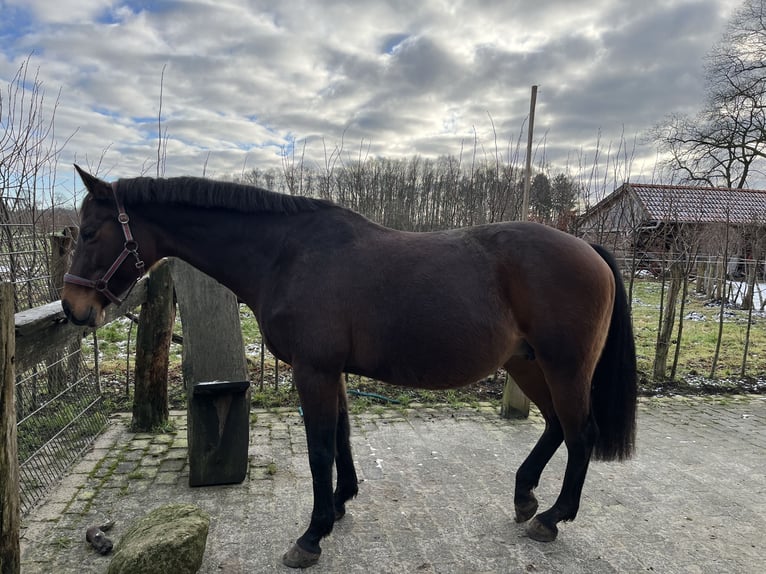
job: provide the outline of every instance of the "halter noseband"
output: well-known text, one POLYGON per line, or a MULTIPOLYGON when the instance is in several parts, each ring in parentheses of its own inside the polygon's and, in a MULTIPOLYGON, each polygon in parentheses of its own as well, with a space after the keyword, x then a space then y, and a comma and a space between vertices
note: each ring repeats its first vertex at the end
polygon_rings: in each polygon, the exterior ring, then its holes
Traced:
POLYGON ((138 281, 145 272, 145 265, 138 252, 138 243, 134 238, 129 226, 129 218, 113 184, 112 189, 118 212, 118 220, 121 225, 125 240, 123 250, 110 267, 99 280, 91 280, 68 273, 64 275, 63 282, 91 288, 102 294, 114 304, 119 305, 123 302, 138 281), (108 284, 110 280, 125 260, 132 255, 136 259, 135 267, 138 273, 136 277, 127 290, 122 298, 118 297, 109 289, 108 284))

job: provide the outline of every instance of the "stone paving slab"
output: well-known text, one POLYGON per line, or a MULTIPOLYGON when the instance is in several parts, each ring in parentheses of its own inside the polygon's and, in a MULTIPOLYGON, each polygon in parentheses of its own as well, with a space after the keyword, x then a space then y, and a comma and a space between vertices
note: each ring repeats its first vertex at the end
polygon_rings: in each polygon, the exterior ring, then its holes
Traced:
MULTIPOLYGON (((542 431, 543 422, 534 412, 528 420, 501 420, 494 407, 379 409, 353 416, 352 443, 361 484, 358 498, 348 504, 349 513, 323 543, 324 554, 312 573, 511 573, 522 572, 595 573, 655 572, 670 573, 766 573, 766 397, 643 399, 639 409, 638 457, 626 463, 592 463, 579 515, 575 522, 561 526, 558 541, 546 545, 530 540, 513 520, 513 474, 542 431)), ((130 522, 155 507, 172 502, 194 503, 212 515, 202 572, 230 574, 291 571, 281 565, 280 557, 305 527, 311 511, 311 486, 302 421, 296 411, 252 412, 248 478, 240 485, 189 488, 184 413, 172 413, 177 431, 164 434, 130 433, 128 415, 117 415, 92 449, 48 498, 24 520, 22 573, 103 573, 110 559, 96 554, 84 540, 85 529, 108 518, 117 521, 110 535, 117 542, 130 522)), ((565 461, 563 448, 547 467, 537 494, 546 509, 558 494, 565 461)))

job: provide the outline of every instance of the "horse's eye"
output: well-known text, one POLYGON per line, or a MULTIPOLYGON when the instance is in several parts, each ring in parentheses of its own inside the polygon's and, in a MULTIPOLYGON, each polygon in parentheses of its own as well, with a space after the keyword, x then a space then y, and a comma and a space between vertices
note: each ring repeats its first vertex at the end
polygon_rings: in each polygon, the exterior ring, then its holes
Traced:
POLYGON ((95 237, 96 233, 95 229, 89 228, 83 228, 85 229, 81 229, 80 234, 81 239, 86 242, 91 240, 95 237))

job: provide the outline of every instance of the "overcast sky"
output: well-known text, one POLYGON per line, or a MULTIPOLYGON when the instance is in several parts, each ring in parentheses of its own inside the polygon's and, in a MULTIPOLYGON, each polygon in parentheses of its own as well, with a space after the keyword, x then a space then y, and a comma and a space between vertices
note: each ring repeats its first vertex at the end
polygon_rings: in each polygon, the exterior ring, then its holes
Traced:
MULTIPOLYGON (((738 2, 734 0, 481 0, 458 2, 443 0, 256 0, 151 1, 147 0, 0 0, 0 79, 5 97, 8 83, 30 53, 32 70, 39 70, 49 106, 61 89, 55 124, 60 141, 75 133, 60 155, 63 182, 70 175, 72 160, 96 168, 106 179, 156 173, 157 125, 162 70, 165 66, 162 120, 168 135, 166 175, 202 175, 225 177, 256 167, 279 166, 293 144, 312 163, 322 166, 331 151, 342 147, 344 160, 357 158, 362 147, 367 155, 388 157, 456 155, 472 149, 476 137, 483 153, 494 153, 495 143, 504 157, 522 132, 529 112, 530 86, 539 85, 535 123, 537 163, 543 158, 555 168, 591 161, 599 135, 603 151, 626 138, 628 145, 669 112, 694 112, 703 97, 703 61, 738 2)), ((652 146, 641 146, 630 170, 631 178, 650 177, 656 156, 652 146)))

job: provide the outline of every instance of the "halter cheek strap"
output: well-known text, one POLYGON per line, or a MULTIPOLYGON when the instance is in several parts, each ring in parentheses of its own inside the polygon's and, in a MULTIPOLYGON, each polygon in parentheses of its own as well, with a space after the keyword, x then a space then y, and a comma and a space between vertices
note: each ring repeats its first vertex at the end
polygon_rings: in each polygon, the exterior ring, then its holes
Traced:
POLYGON ((123 250, 102 277, 96 280, 88 279, 68 273, 64 275, 63 282, 91 288, 102 294, 114 304, 119 305, 123 302, 140 278, 146 271, 144 262, 140 257, 138 250, 138 243, 134 238, 129 226, 129 218, 113 184, 112 188, 118 211, 118 220, 121 225, 125 240, 123 250), (136 277, 122 298, 118 297, 109 289, 108 284, 110 280, 126 259, 132 256, 135 258, 136 277))

